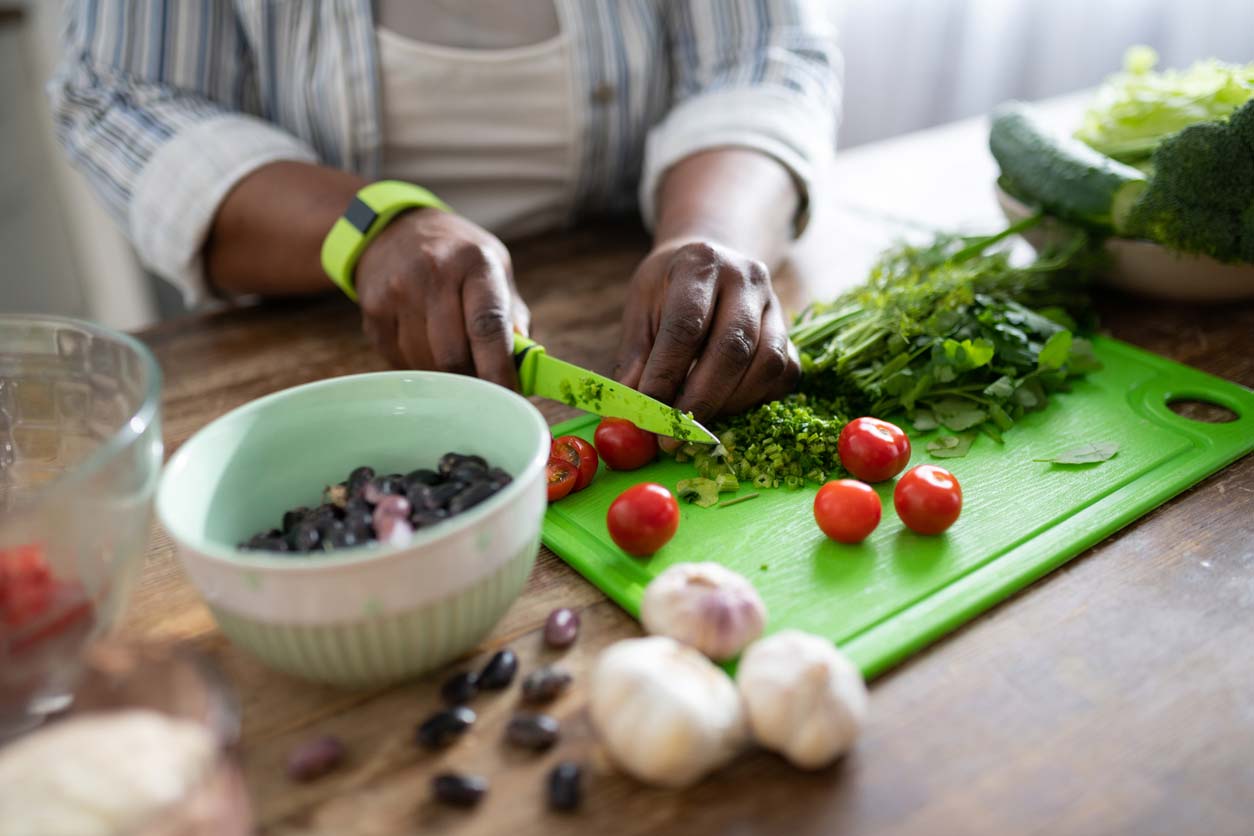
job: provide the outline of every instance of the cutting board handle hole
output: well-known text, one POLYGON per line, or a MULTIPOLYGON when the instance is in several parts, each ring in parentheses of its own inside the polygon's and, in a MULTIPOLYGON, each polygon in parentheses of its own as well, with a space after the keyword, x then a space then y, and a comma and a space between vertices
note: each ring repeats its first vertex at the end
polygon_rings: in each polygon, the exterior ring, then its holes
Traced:
POLYGON ((1240 417, 1235 411, 1219 404, 1193 397, 1170 398, 1167 402, 1167 407, 1176 414, 1190 420, 1206 423, 1227 423, 1235 421, 1240 417))

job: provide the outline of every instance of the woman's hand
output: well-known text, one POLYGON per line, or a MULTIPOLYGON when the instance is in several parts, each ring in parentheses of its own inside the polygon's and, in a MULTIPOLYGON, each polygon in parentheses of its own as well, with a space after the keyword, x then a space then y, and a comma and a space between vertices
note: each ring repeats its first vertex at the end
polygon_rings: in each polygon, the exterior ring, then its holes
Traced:
MULTIPOLYGON (((496 237, 462 217, 432 209, 418 209, 397 216, 360 256, 354 275, 366 334, 393 366, 473 374, 515 389, 517 381, 512 359, 512 329, 527 331, 530 314, 515 290, 509 253, 496 237)), ((267 164, 241 180, 222 202, 206 245, 205 258, 209 282, 218 292, 233 295, 258 294, 277 296, 330 291, 332 286, 322 269, 320 254, 325 235, 367 181, 355 175, 315 164, 283 161, 267 164)))
POLYGON ((530 313, 515 289, 509 252, 496 237, 461 216, 433 209, 418 209, 399 216, 369 245, 357 263, 355 278, 365 332, 383 356, 396 367, 436 370, 473 375, 516 389, 517 378, 512 356, 513 329, 527 333, 530 313))
POLYGON ((615 376, 644 393, 691 413, 700 421, 744 410, 764 400, 779 398, 793 389, 801 372, 796 350, 789 340, 781 306, 773 290, 766 265, 735 250, 708 240, 679 239, 658 244, 634 273, 625 312, 623 336, 615 376))

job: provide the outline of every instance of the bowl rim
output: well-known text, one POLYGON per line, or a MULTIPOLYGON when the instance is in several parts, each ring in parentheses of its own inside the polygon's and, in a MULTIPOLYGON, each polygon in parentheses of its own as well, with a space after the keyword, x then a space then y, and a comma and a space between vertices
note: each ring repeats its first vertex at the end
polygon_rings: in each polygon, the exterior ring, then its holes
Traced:
POLYGON ((30 494, 31 499, 41 501, 47 497, 88 478, 102 467, 104 463, 128 444, 142 436, 159 419, 163 380, 162 371, 151 349, 136 337, 100 324, 77 318, 52 314, 28 313, 0 313, 0 330, 11 324, 48 324, 70 326, 86 331, 96 337, 102 338, 122 344, 137 356, 147 375, 147 383, 141 403, 118 428, 82 461, 30 494))
POLYGON ((158 521, 179 547, 189 548, 210 560, 237 568, 301 574, 348 568, 413 553, 474 526, 494 511, 517 498, 542 471, 548 458, 549 447, 541 441, 550 437, 549 425, 536 407, 520 394, 494 383, 470 376, 440 372, 414 370, 371 372, 336 376, 283 389, 244 403, 204 425, 181 444, 164 468, 156 491, 155 508, 158 521), (295 556, 272 556, 268 553, 251 553, 198 538, 187 537, 168 522, 169 516, 165 511, 167 486, 189 456, 193 442, 227 420, 261 410, 275 402, 301 393, 371 378, 416 378, 452 381, 520 401, 537 431, 537 448, 521 472, 506 487, 476 506, 436 526, 416 531, 405 545, 365 544, 333 551, 314 558, 295 556))

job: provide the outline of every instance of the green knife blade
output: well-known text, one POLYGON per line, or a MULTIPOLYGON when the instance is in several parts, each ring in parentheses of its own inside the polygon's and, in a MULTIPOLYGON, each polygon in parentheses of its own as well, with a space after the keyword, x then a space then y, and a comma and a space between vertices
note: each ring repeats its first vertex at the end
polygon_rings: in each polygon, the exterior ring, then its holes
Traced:
POLYGON ((719 444, 719 439, 691 416, 608 378, 548 355, 541 345, 515 334, 515 359, 519 372, 520 388, 523 394, 549 398, 600 416, 623 418, 648 431, 681 440, 712 444, 719 444))

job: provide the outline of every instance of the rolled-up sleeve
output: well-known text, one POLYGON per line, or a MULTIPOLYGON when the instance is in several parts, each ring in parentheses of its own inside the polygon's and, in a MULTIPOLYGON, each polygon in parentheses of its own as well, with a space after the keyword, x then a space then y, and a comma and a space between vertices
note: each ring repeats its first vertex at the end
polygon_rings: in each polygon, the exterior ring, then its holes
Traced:
POLYGON ((666 6, 673 86, 671 111, 647 136, 639 199, 645 222, 652 228, 656 215, 656 194, 664 172, 688 155, 717 147, 745 147, 774 157, 792 173, 800 193, 796 232, 804 229, 816 176, 834 152, 840 104, 841 64, 831 12, 824 0, 679 0, 666 6))
POLYGON ((229 0, 69 0, 63 59, 48 87, 58 137, 68 155, 127 234, 144 265, 179 287, 190 305, 208 298, 202 251, 219 204, 238 181, 267 162, 316 159, 309 145, 244 111, 254 94, 248 50, 229 0))

